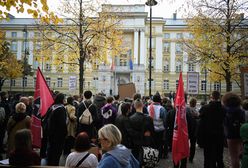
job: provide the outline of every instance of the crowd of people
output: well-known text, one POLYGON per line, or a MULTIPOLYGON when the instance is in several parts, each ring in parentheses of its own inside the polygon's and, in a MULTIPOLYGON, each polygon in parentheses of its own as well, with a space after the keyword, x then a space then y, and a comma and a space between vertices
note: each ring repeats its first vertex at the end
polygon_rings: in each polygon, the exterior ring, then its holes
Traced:
MULTIPOLYGON (((48 166, 58 166, 62 154, 66 157, 65 167, 87 167, 91 168, 95 167, 104 168, 114 167, 118 168, 131 167, 142 167, 143 163, 143 158, 142 147, 147 146, 157 149, 159 153, 158 158, 168 159, 168 154, 172 149, 172 141, 176 111, 173 105, 172 98, 168 97, 162 96, 157 92, 151 97, 142 97, 138 92, 131 98, 127 98, 121 101, 118 95, 112 96, 106 96, 100 93, 95 95, 90 91, 85 91, 82 97, 76 96, 71 96, 67 97, 62 93, 55 94, 54 103, 48 110, 46 114, 42 119, 42 131, 43 133, 40 153, 35 152, 32 147, 32 135, 30 130, 32 122, 31 117, 33 110, 33 98, 19 95, 15 95, 15 99, 10 100, 6 92, 0 92, 0 153, 6 153, 11 165, 25 166, 30 165, 41 165, 41 159, 45 158, 48 166), (94 154, 88 152, 93 146, 99 148, 98 152, 94 154), (6 148, 4 142, 5 132, 7 132, 8 139, 6 148)), ((231 92, 227 93, 222 97, 218 91, 213 91, 209 103, 201 103, 201 107, 197 108, 197 99, 193 97, 190 98, 189 103, 186 108, 186 114, 190 151, 189 158, 183 158, 179 164, 174 164, 175 168, 179 167, 186 168, 187 162, 194 162, 196 144, 204 150, 204 168, 224 168, 223 155, 224 147, 228 147, 232 168, 239 168, 241 158, 242 160, 242 168, 248 167, 248 120, 248 100, 242 101, 240 97, 236 94, 231 92)))

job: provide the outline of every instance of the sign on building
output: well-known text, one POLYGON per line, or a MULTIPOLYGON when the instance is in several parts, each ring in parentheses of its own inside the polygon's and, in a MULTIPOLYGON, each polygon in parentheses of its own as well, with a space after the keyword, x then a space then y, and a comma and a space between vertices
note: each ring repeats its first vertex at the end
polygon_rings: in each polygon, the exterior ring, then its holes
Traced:
POLYGON ((77 77, 75 76, 70 76, 69 79, 69 90, 71 91, 76 90, 77 77))
POLYGON ((193 94, 198 94, 199 88, 199 73, 197 72, 188 72, 187 75, 187 94, 191 94, 195 95, 193 94))

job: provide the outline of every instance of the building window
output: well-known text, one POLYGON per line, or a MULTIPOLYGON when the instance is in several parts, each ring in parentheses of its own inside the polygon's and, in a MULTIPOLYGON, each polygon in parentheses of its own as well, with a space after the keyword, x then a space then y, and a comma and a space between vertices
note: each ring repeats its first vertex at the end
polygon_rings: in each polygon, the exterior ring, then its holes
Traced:
POLYGON ((27 77, 23 77, 22 81, 22 85, 23 87, 27 87, 27 77))
POLYGON ((57 78, 57 87, 62 87, 63 85, 63 78, 57 78))
POLYGON ((28 38, 29 33, 24 31, 23 34, 23 38, 28 38))
POLYGON ((176 43, 176 52, 177 54, 181 54, 183 51, 183 47, 182 43, 176 43))
POLYGON ((17 36, 17 32, 11 32, 11 36, 12 38, 16 38, 17 36))
POLYGON ((46 77, 46 82, 49 88, 51 85, 51 78, 50 77, 46 77))
POLYGON ((206 91, 206 84, 207 84, 205 80, 202 80, 201 83, 201 91, 206 91))
POLYGON ((177 39, 182 39, 183 38, 183 34, 181 33, 177 33, 176 36, 177 39))
POLYGON ((10 82, 10 86, 15 86, 15 79, 11 79, 10 82))
POLYGON ((11 51, 13 52, 17 52, 17 41, 11 41, 11 51))
MULTIPOLYGON (((155 80, 151 79, 151 88, 154 88, 155 86, 154 81, 155 80)), ((147 87, 148 90, 149 88, 149 78, 146 85, 147 87)))
MULTIPOLYGON (((152 38, 152 48, 155 48, 155 38, 152 38)), ((149 49, 150 47, 150 39, 148 37, 148 45, 147 45, 149 49)))
POLYGON ((190 72, 194 72, 195 70, 195 65, 193 64, 189 64, 188 67, 188 71, 190 72))
POLYGON ((39 41, 37 42, 36 43, 35 48, 36 50, 40 50, 41 48, 41 42, 39 41))
POLYGON ((29 48, 29 42, 27 42, 23 41, 22 50, 23 51, 25 51, 25 48, 28 52, 29 48))
POLYGON ((127 54, 121 54, 120 59, 120 66, 127 66, 127 54))
POLYGON ((164 80, 164 90, 169 90, 169 80, 164 80))
POLYGON ((140 82, 141 78, 140 80, 140 76, 137 76, 137 82, 140 82))
POLYGON ((181 62, 177 62, 176 65, 176 72, 181 72, 182 71, 182 67, 181 62))
POLYGON ((218 82, 214 82, 214 90, 216 91, 220 91, 220 83, 218 82))
POLYGON ((178 88, 179 80, 176 80, 176 90, 178 88))
POLYGON ((164 36, 165 39, 170 39, 170 34, 169 33, 165 33, 164 36))
POLYGON ((169 72, 169 63, 167 62, 165 62, 164 67, 164 72, 169 72))
POLYGON ((51 64, 47 63, 46 64, 45 70, 47 71, 51 71, 51 64))
POLYGON ((165 42, 163 43, 164 53, 170 53, 170 43, 169 42, 165 42))
POLYGON ((40 38, 41 37, 41 33, 39 32, 35 32, 34 34, 35 38, 40 38))

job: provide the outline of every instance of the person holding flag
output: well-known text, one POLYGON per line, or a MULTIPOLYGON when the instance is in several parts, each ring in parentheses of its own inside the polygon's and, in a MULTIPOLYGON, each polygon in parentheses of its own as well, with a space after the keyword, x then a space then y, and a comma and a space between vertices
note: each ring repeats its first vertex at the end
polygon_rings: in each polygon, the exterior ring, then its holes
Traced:
POLYGON ((41 148, 42 129, 41 124, 41 117, 44 117, 49 108, 53 103, 54 101, 52 95, 44 77, 39 67, 38 67, 36 75, 36 83, 34 97, 34 108, 32 116, 32 122, 31 129, 33 140, 32 144, 33 146, 34 147, 41 148))
POLYGON ((172 156, 174 164, 174 168, 178 168, 181 160, 181 164, 180 168, 186 168, 187 160, 189 156, 189 147, 188 128, 186 116, 186 107, 184 93, 183 81, 182 76, 182 72, 180 72, 179 80, 179 84, 177 90, 174 104, 176 111, 175 115, 174 128, 173 134, 172 151, 172 156))

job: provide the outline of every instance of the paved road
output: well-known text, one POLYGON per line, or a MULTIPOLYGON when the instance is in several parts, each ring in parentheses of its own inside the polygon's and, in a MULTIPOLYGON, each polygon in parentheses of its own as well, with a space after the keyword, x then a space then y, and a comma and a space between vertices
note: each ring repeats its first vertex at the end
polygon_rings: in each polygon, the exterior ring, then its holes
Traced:
MULTIPOLYGON (((189 163, 188 161, 187 166, 187 168, 201 168, 205 167, 203 165, 204 161, 203 154, 203 149, 201 149, 197 147, 196 150, 195 158, 194 159, 193 163, 189 163)), ((173 168, 173 165, 171 157, 171 152, 168 159, 164 159, 160 160, 158 168, 173 168)), ((230 164, 230 160, 228 154, 227 148, 225 148, 224 151, 224 155, 223 155, 225 166, 225 168, 231 168, 230 164)))

